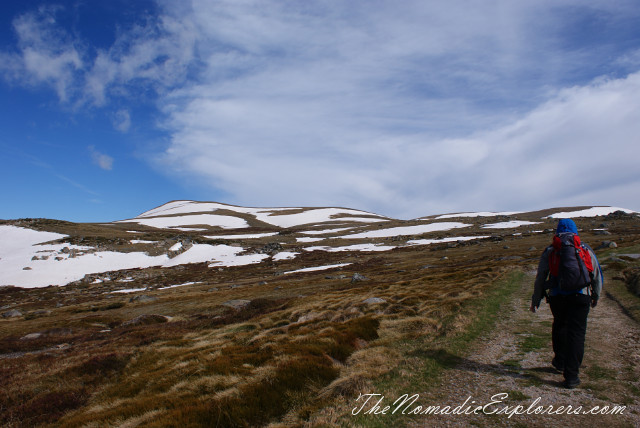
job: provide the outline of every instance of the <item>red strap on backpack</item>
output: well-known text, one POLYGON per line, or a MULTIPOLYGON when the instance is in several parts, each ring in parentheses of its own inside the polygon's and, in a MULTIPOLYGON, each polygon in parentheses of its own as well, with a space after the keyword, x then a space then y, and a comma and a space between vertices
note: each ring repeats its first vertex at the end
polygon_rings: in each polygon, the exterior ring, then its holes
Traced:
MULTIPOLYGON (((553 251, 551 252, 549 260, 549 267, 551 275, 558 276, 560 261, 559 251, 562 247, 562 239, 557 235, 555 235, 552 242, 553 251)), ((592 273, 594 270, 590 254, 586 248, 582 246, 580 239, 578 235, 573 235, 573 245, 578 251, 580 258, 589 272, 592 273)))

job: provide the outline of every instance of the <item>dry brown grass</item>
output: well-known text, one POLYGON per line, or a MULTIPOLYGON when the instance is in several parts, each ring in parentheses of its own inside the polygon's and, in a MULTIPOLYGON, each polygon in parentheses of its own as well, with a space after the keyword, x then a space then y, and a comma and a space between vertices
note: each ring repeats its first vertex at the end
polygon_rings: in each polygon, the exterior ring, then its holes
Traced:
MULTIPOLYGON (((501 237, 472 243, 404 248, 385 253, 303 253, 296 260, 217 270, 200 263, 180 268, 148 269, 135 286, 156 286, 198 281, 200 285, 144 292, 159 299, 145 304, 129 302, 127 297, 112 297, 108 292, 120 284, 83 284, 34 290, 0 289, 0 305, 10 304, 27 314, 45 308, 51 313, 14 320, 0 320, 0 381, 4 387, 0 399, 0 424, 11 427, 46 425, 95 427, 114 426, 283 426, 335 424, 344 414, 351 400, 386 375, 401 384, 410 373, 398 367, 409 363, 426 370, 420 358, 408 356, 405 344, 419 339, 455 336, 474 320, 465 310, 470 302, 479 301, 494 283, 512 269, 532 269, 550 234, 511 235, 512 231, 496 232, 501 237), (335 271, 277 275, 282 271, 336 263, 353 263, 335 271), (170 322, 144 325, 122 325, 140 315, 171 316, 170 322), (240 311, 221 305, 231 299, 251 299, 251 304, 240 311), (367 276, 367 281, 352 283, 348 280, 355 271, 367 276), (383 298, 385 303, 364 304, 369 297, 383 298), (36 332, 44 333, 39 338, 24 340, 23 336, 36 332), (347 279, 334 279, 336 274, 345 274, 347 279), (499 260, 510 255, 523 258, 499 260)), ((629 246, 640 241, 635 224, 618 221, 612 231, 629 246)), ((77 225, 55 224, 56 229, 67 234, 77 225)), ((105 227, 87 225, 85 231, 99 235, 105 227)), ((119 225, 109 236, 117 239, 125 229, 119 225)), ((596 237, 585 232, 587 242, 597 243, 596 237)), ((580 227, 598 227, 586 219, 580 227)))

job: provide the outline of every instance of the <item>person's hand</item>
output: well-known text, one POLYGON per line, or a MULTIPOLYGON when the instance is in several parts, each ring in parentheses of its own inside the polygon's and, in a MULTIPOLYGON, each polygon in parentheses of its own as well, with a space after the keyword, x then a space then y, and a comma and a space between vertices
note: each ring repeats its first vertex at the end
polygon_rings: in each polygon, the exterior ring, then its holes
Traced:
POLYGON ((535 307, 533 303, 532 302, 530 306, 530 310, 532 313, 536 313, 537 309, 536 305, 535 307))
POLYGON ((591 308, 595 308, 598 302, 598 299, 593 299, 592 297, 591 304, 591 308))

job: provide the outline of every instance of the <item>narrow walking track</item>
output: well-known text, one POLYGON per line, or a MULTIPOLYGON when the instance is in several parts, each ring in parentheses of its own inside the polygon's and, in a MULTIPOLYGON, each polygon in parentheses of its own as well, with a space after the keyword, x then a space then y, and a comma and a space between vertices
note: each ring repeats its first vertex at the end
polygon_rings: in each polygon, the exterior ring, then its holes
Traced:
POLYGON ((624 314, 617 303, 605 295, 589 315, 585 355, 580 375, 582 383, 577 389, 568 390, 561 387, 562 375, 551 368, 552 353, 550 335, 552 316, 548 305, 543 302, 538 312, 534 315, 528 311, 533 285, 533 274, 528 274, 508 306, 502 309, 501 318, 493 332, 489 332, 471 347, 469 354, 458 366, 445 372, 440 386, 422 393, 415 405, 430 406, 463 406, 470 414, 474 408, 493 402, 492 398, 501 399, 502 403, 487 407, 487 412, 522 406, 520 412, 532 411, 537 407, 560 409, 560 414, 514 414, 510 417, 506 414, 480 414, 421 415, 409 426, 416 427, 445 426, 458 427, 479 426, 483 427, 506 426, 548 427, 559 426, 602 427, 640 427, 640 326, 624 314), (608 405, 610 409, 615 405, 626 406, 622 414, 568 414, 568 405, 574 409, 582 405, 582 412, 608 405), (509 394, 506 399, 496 394, 509 394))

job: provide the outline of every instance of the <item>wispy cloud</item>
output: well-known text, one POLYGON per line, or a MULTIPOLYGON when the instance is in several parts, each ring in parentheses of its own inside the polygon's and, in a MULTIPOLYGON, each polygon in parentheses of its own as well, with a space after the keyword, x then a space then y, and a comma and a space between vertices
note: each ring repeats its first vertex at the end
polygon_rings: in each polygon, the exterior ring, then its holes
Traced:
POLYGON ((112 170, 114 161, 112 157, 102 153, 96 150, 94 146, 89 146, 88 148, 93 162, 103 170, 112 170))
POLYGON ((75 75, 83 68, 83 62, 81 56, 72 39, 65 34, 56 24, 56 8, 43 6, 36 12, 28 13, 18 17, 12 23, 18 39, 18 53, 1 53, 0 67, 5 77, 12 81, 33 85, 45 84, 53 87, 61 101, 67 101, 70 96, 70 91, 74 90, 75 75))
MULTIPOLYGON (((606 203, 634 206, 640 176, 625 153, 635 150, 639 119, 638 94, 640 38, 635 27, 640 11, 634 1, 492 1, 479 3, 457 0, 444 3, 416 1, 334 2, 222 1, 210 2, 194 0, 188 3, 161 1, 162 14, 119 33, 113 46, 86 54, 70 36, 55 29, 55 10, 23 15, 13 23, 19 39, 18 52, 5 53, 4 73, 25 81, 50 84, 61 99, 107 109, 112 97, 131 97, 150 89, 156 96, 170 144, 157 147, 154 159, 166 171, 196 179, 231 196, 226 202, 255 205, 349 205, 389 215, 408 217, 438 212, 486 209, 507 210, 576 203, 606 203), (39 58, 49 65, 41 72, 34 67, 39 58)), ((132 124, 128 109, 113 112, 114 128, 126 133, 132 124)), ((111 169, 114 159, 92 149, 92 157, 102 169, 111 169)))
POLYGON ((130 114, 128 110, 118 110, 114 115, 113 122, 114 128, 121 132, 125 133, 128 132, 131 126, 131 118, 130 114))

